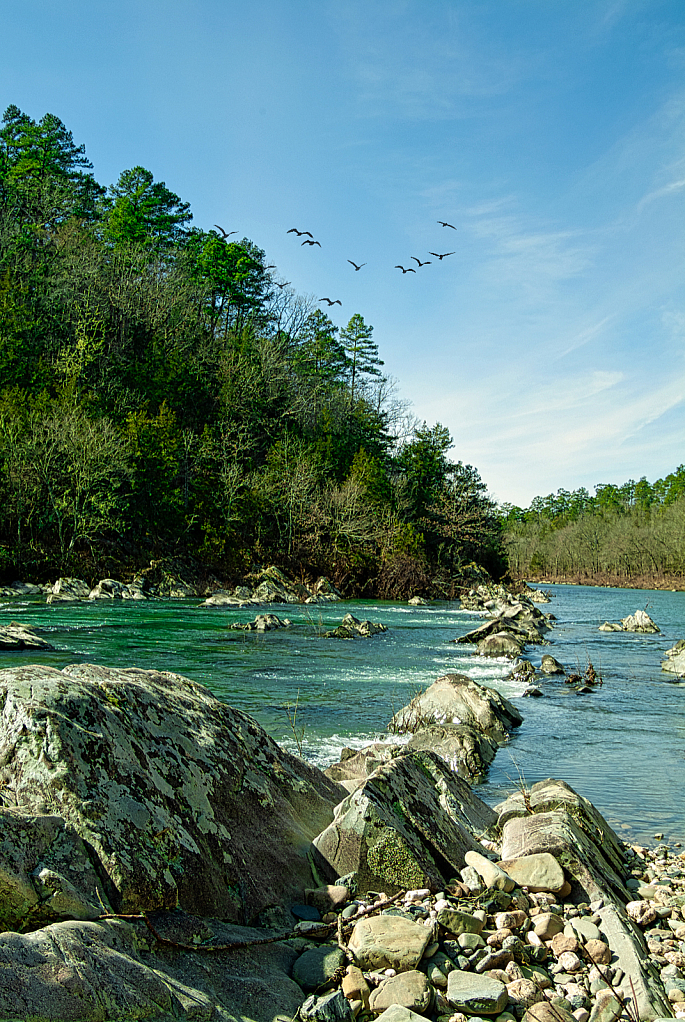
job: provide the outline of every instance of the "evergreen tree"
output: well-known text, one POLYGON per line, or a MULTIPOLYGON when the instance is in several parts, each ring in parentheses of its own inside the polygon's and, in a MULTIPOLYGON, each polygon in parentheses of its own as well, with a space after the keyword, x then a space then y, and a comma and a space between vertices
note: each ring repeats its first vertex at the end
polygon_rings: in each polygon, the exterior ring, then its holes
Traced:
POLYGON ((379 367, 385 363, 378 357, 378 345, 372 341, 373 327, 366 325, 362 316, 356 312, 352 317, 345 328, 341 331, 341 342, 348 359, 350 374, 350 405, 354 406, 355 390, 361 376, 381 376, 379 367))

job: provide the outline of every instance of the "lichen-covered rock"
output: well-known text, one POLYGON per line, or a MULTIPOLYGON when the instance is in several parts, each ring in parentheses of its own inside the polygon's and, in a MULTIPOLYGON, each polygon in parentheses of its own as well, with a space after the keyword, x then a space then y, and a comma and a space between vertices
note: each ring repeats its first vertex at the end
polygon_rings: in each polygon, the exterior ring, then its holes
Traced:
POLYGON ((387 631, 387 627, 383 624, 379 622, 374 623, 368 620, 360 621, 349 612, 343 618, 340 626, 335 629, 324 632, 322 637, 329 638, 333 638, 352 639, 362 637, 369 637, 387 631))
POLYGON ((286 628, 290 626, 290 620, 286 618, 282 619, 274 614, 264 614, 262 615, 257 615, 253 621, 248 623, 234 623, 229 627, 239 630, 265 632, 282 628, 286 628))
POLYGON ((427 749, 433 751, 445 761, 452 771, 469 780, 482 780, 495 757, 499 743, 470 724, 432 724, 422 728, 413 734, 405 748, 418 750, 427 749))
POLYGON ((65 918, 92 919, 110 908, 106 891, 96 871, 87 847, 71 826, 66 825, 62 818, 52 815, 40 816, 2 809, 0 813, 0 930, 34 930, 44 924, 65 918))
POLYGON ((52 651, 55 647, 38 635, 31 628, 13 620, 9 624, 0 626, 0 649, 7 650, 52 651))
MULTIPOLYGON (((264 1022, 293 1017, 305 996, 289 975, 298 953, 286 944, 277 943, 208 956, 196 951, 162 952, 143 921, 128 923, 116 919, 98 922, 60 922, 28 934, 8 933, 0 934, 0 1018, 53 1020, 57 1022, 100 1022, 104 1019, 158 1019, 162 1022, 173 1019, 264 1022)), ((163 937, 190 945, 209 938, 217 944, 257 940, 274 932, 231 926, 212 920, 205 923, 179 913, 152 915, 156 930, 163 937)))
POLYGON ((422 693, 418 695, 405 707, 396 714, 389 726, 393 730, 401 731, 417 720, 424 719, 427 725, 436 724, 466 724, 477 728, 484 734, 499 742, 506 741, 510 730, 523 723, 523 718, 514 705, 494 689, 479 684, 463 674, 451 673, 440 677, 422 693))
POLYGON ((447 880, 438 864, 447 863, 453 876, 464 865, 464 852, 481 848, 472 834, 488 834, 496 818, 492 810, 474 795, 467 783, 452 773, 442 759, 430 752, 415 752, 399 756, 381 765, 359 788, 336 807, 334 820, 314 841, 323 868, 333 877, 356 873, 360 894, 374 889, 394 893, 403 888, 442 888, 447 880))
POLYGON ((342 791, 317 770, 280 749, 253 719, 219 701, 199 684, 172 673, 78 665, 59 670, 39 666, 16 667, 0 672, 0 781, 27 813, 57 812, 92 849, 103 877, 107 877, 107 895, 117 911, 131 912, 179 906, 200 915, 218 916, 235 921, 252 920, 267 907, 301 899, 304 887, 314 886, 307 856, 311 840, 332 818, 332 809, 342 791))

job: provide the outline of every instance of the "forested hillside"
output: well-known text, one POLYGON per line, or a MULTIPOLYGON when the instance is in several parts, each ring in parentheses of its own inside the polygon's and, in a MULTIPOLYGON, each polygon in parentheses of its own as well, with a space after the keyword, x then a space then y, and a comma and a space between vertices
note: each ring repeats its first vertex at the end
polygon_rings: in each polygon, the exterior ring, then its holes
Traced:
POLYGON ((109 188, 97 183, 84 149, 57 117, 49 114, 36 121, 11 105, 4 114, 0 143, 0 576, 40 578, 56 570, 92 576, 131 570, 157 556, 189 557, 228 578, 241 576, 255 562, 273 562, 301 574, 324 572, 353 592, 390 596, 423 591, 448 592, 465 563, 475 560, 501 573, 501 523, 476 469, 447 458, 452 441, 445 427, 418 422, 394 396, 369 325, 358 312, 342 328, 280 277, 256 243, 193 227, 190 206, 142 166, 125 170, 109 188))
POLYGON ((511 572, 518 577, 602 580, 622 584, 643 580, 650 583, 679 579, 685 572, 685 466, 681 465, 672 473, 652 484, 643 478, 637 482, 631 480, 621 486, 599 484, 593 497, 585 488, 571 492, 561 489, 555 494, 535 498, 527 510, 507 505, 502 508, 505 532, 504 540, 511 572))

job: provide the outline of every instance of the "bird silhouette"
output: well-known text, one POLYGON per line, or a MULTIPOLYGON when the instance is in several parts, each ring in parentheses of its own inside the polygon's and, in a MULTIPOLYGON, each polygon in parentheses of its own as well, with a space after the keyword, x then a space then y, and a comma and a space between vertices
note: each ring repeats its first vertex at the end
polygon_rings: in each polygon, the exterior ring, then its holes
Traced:
POLYGON ((366 263, 358 265, 351 260, 347 259, 348 263, 349 263, 354 267, 355 271, 359 271, 362 267, 366 265, 366 263))
POLYGON ((311 246, 316 245, 321 246, 320 242, 313 240, 306 240, 301 243, 303 245, 301 246, 307 245, 311 246))
POLYGON ((433 252, 428 253, 432 255, 442 261, 442 259, 450 255, 455 254, 454 252, 450 252, 442 254, 440 254, 433 252))
POLYGON ((450 224, 446 222, 441 221, 437 221, 441 226, 446 227, 448 227, 457 230, 457 228, 450 224))
POLYGON ((294 228, 287 231, 287 233, 295 233, 299 236, 308 235, 311 239, 313 236, 310 232, 306 231, 300 231, 294 228))
POLYGON ((319 300, 320 302, 324 302, 324 301, 328 303, 329 307, 335 304, 338 304, 342 306, 342 302, 339 300, 332 300, 328 298, 320 298, 319 300))
POLYGON ((220 225, 214 224, 215 227, 221 232, 224 239, 234 234, 239 233, 236 231, 226 232, 220 225))
POLYGON ((403 274, 406 274, 406 272, 416 272, 413 268, 409 268, 405 269, 405 268, 398 264, 393 268, 399 268, 402 270, 403 274))
POLYGON ((416 257, 410 257, 413 259, 417 262, 418 266, 420 267, 424 265, 428 265, 431 264, 431 261, 426 261, 422 262, 416 257))
POLYGON ((287 286, 292 282, 285 282, 283 283, 276 283, 276 287, 277 286, 281 289, 282 289, 286 286, 287 286))

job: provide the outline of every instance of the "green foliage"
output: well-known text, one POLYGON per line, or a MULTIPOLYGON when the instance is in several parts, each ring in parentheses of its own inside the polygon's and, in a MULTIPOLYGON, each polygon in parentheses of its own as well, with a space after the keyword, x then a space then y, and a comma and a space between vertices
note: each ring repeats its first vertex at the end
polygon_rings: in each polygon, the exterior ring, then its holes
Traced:
POLYGON ((496 542, 489 498, 475 470, 447 459, 452 440, 444 426, 423 424, 406 439, 407 410, 393 401, 371 326, 356 312, 341 331, 308 299, 275 285, 264 252, 247 237, 237 242, 191 226, 190 205, 141 165, 128 169, 107 191, 95 181, 84 149, 55 115, 47 114, 37 122, 11 105, 0 127, 0 493, 3 498, 0 539, 6 563, 68 562, 82 552, 105 546, 130 562, 149 560, 150 553, 188 553, 211 562, 217 571, 242 572, 255 560, 276 561, 297 572, 330 574, 347 584, 398 596, 430 587, 433 571, 457 570, 465 557, 486 556, 496 542))
POLYGON ((122 172, 117 183, 109 189, 104 205, 106 210, 105 223, 107 235, 116 245, 169 246, 182 240, 185 224, 191 220, 190 205, 168 189, 164 182, 155 182, 151 172, 142 167, 138 166, 122 172))

